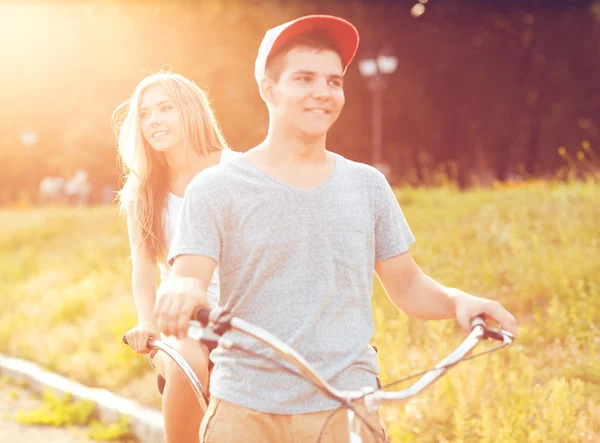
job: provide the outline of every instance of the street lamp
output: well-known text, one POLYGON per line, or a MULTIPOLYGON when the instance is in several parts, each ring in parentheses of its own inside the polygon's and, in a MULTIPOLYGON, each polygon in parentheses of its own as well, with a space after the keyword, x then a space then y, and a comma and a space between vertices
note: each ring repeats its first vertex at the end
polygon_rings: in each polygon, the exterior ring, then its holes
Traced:
POLYGON ((39 137, 37 133, 33 131, 23 131, 20 137, 21 144, 26 148, 30 148, 34 146, 39 141, 39 137))
POLYGON ((361 75, 365 78, 368 88, 372 94, 372 143, 373 147, 372 158, 372 162, 373 166, 382 172, 389 180, 390 168, 387 164, 383 163, 382 154, 382 100, 383 92, 387 86, 386 77, 394 73, 398 64, 398 58, 387 48, 380 50, 376 57, 367 57, 359 61, 359 68, 361 75))

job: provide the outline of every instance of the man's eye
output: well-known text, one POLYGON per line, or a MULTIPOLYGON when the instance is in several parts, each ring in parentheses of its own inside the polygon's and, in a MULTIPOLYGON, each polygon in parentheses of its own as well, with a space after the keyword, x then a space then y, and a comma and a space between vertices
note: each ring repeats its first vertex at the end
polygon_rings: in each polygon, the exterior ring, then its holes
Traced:
POLYGON ((342 87, 342 82, 338 80, 332 80, 329 82, 330 86, 332 86, 338 88, 342 87))
POLYGON ((310 81, 310 77, 308 76, 301 76, 296 79, 301 82, 306 83, 310 81))

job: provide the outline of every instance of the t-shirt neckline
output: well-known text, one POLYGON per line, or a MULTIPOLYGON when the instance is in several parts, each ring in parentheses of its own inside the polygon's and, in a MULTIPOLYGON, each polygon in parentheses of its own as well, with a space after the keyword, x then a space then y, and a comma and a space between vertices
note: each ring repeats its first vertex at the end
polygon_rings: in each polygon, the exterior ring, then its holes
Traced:
POLYGON ((279 186, 295 192, 304 194, 309 193, 316 192, 330 185, 338 175, 340 167, 340 156, 332 151, 327 151, 333 153, 334 163, 334 170, 324 181, 315 186, 308 188, 301 188, 281 181, 264 172, 261 168, 248 160, 244 154, 240 156, 244 164, 262 177, 279 186))

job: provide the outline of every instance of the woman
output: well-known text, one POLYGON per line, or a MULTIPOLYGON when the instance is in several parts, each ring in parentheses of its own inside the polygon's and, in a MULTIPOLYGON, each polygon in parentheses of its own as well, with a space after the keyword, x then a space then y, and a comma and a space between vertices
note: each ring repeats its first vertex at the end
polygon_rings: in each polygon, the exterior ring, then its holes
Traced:
MULTIPOLYGON (((228 148, 205 94, 196 84, 180 75, 163 72, 147 77, 140 82, 130 99, 117 108, 113 116, 118 133, 118 152, 126 177, 125 184, 118 197, 121 211, 126 213, 132 260, 132 286, 139 324, 126 333, 129 344, 138 353, 148 353, 147 342, 149 337, 161 337, 159 330, 153 320, 152 312, 156 296, 156 274, 158 265, 162 282, 166 281, 170 268, 165 260, 182 204, 184 192, 191 179, 202 170, 228 160, 236 154, 228 148)), ((170 358, 161 353, 149 356, 152 363, 159 373, 159 382, 166 380, 163 395, 163 410, 167 443, 182 442, 199 442, 198 432, 203 413, 183 373, 170 358)), ((162 337, 179 352, 192 367, 206 388, 208 380, 208 349, 194 340, 162 337)), ((214 306, 218 298, 218 280, 215 272, 208 291, 209 299, 214 306)))

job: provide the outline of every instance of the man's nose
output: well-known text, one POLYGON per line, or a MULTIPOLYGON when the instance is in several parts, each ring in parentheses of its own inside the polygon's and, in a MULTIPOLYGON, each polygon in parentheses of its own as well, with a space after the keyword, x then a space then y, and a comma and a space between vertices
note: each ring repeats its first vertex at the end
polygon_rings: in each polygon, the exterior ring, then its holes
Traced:
POLYGON ((316 99, 324 99, 329 98, 331 92, 326 81, 318 81, 320 82, 315 82, 315 86, 312 93, 312 97, 316 99))

